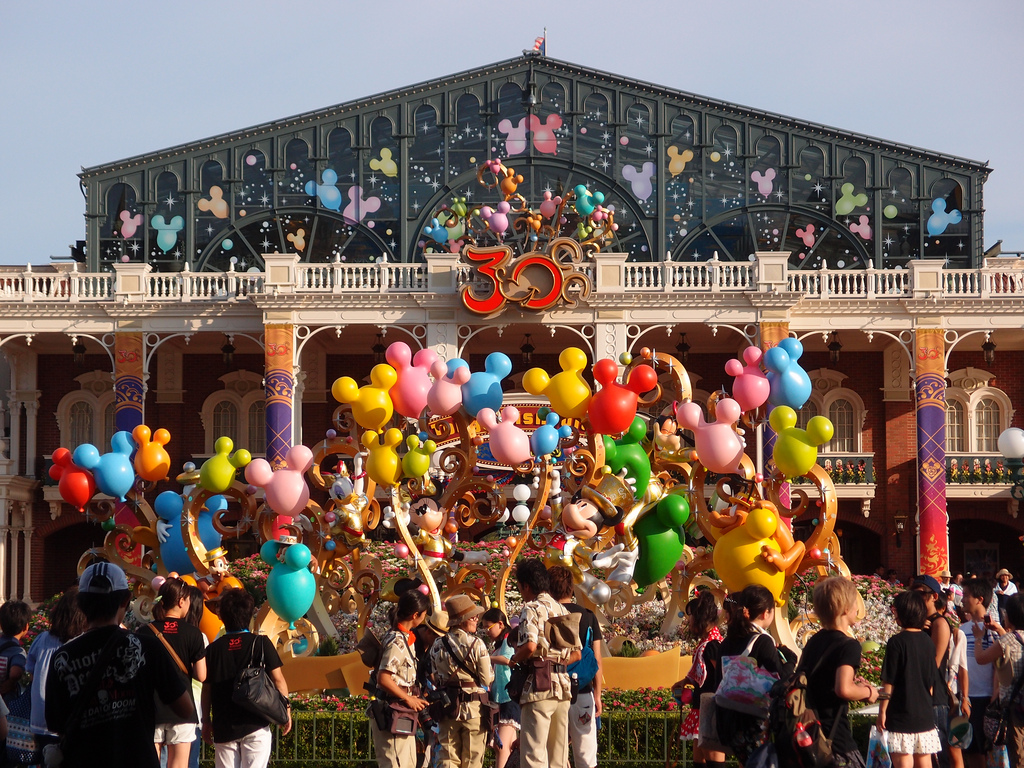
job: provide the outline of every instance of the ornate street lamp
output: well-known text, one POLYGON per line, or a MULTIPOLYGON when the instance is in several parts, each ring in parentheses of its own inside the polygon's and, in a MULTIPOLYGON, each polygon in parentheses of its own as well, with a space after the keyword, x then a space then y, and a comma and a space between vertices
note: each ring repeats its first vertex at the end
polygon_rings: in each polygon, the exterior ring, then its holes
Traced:
POLYGON ((233 344, 233 336, 225 334, 226 342, 221 348, 223 363, 225 367, 230 368, 234 362, 234 356, 236 349, 233 344))
POLYGON ((77 337, 74 340, 72 349, 74 366, 78 367, 83 366, 85 361, 86 347, 77 337))
POLYGON ((386 347, 382 344, 383 334, 378 332, 376 335, 376 342, 371 348, 373 355, 375 364, 383 363, 385 360, 386 347))
POLYGON ((983 352, 985 364, 989 366, 994 364, 996 346, 989 336, 986 336, 986 341, 980 346, 983 352))
POLYGON ((531 343, 531 334, 527 333, 524 336, 524 341, 520 348, 523 363, 528 366, 532 361, 532 356, 536 348, 531 343))
POLYGON ((1006 468, 1009 480, 1012 484, 1010 491, 1012 497, 1019 503, 1024 500, 1024 477, 1022 471, 1024 464, 1024 430, 1015 427, 1011 427, 1000 434, 997 444, 998 449, 1006 461, 1006 468))
POLYGON ((837 365, 839 361, 842 344, 840 343, 837 331, 833 331, 831 334, 830 341, 827 348, 829 352, 830 361, 833 366, 837 365))
POLYGON ((680 341, 676 346, 677 358, 683 365, 687 364, 689 354, 691 347, 686 340, 686 333, 682 332, 680 337, 680 341))

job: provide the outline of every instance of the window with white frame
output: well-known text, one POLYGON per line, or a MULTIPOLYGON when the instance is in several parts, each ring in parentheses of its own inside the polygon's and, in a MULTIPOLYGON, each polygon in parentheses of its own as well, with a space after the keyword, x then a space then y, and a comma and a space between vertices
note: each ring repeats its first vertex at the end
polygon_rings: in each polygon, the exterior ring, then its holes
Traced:
POLYGON ((205 435, 205 450, 208 455, 213 453, 216 440, 222 436, 230 437, 234 443, 235 449, 244 448, 256 457, 266 454, 265 392, 261 375, 247 371, 234 371, 219 378, 225 389, 211 394, 204 403, 201 414, 205 435))
POLYGON ((851 453, 857 451, 857 437, 854 419, 854 409, 852 403, 844 398, 836 398, 829 404, 828 416, 834 427, 833 437, 828 446, 828 451, 836 453, 851 453))
POLYGON ((797 411, 797 427, 801 429, 806 429, 807 425, 811 418, 819 415, 817 404, 812 400, 808 400, 801 409, 797 411))
POLYGON ((110 441, 115 430, 113 416, 115 399, 113 378, 109 371, 96 370, 76 377, 80 389, 67 393, 58 404, 56 415, 61 438, 61 446, 73 451, 80 445, 87 443, 95 445, 103 453, 110 449, 110 441))
POLYGON ((974 368, 964 368, 948 374, 949 384, 946 390, 946 453, 979 453, 998 454, 998 435, 1012 424, 1013 408, 1007 395, 1000 388, 991 385, 995 377, 986 371, 974 368))

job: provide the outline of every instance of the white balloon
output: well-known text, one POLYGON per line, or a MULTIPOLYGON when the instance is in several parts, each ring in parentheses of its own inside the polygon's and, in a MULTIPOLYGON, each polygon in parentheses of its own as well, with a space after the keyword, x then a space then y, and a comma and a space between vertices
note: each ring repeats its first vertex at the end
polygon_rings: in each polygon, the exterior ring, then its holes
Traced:
POLYGON ((530 498, 531 494, 529 487, 524 484, 518 484, 513 490, 513 496, 516 501, 521 502, 525 502, 530 498))
POLYGON ((512 516, 515 522, 519 523, 523 523, 527 522, 530 516, 530 508, 522 504, 520 504, 515 506, 512 512, 512 516))
POLYGON ((607 603, 611 597, 611 590, 609 586, 603 582, 599 582, 592 588, 590 596, 594 603, 600 605, 607 603))
POLYGON ((1000 453, 1005 457, 1011 459, 1019 459, 1024 458, 1024 430, 1014 427, 1008 429, 1001 433, 998 439, 997 446, 1000 453))
POLYGON ((504 524, 509 520, 511 514, 507 506, 502 514, 498 519, 498 522, 504 524))

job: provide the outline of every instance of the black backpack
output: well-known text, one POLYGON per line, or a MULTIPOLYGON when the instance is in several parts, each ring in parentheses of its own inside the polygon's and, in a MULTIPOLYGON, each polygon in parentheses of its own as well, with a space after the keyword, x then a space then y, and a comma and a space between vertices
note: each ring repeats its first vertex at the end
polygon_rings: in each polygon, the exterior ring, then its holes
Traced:
POLYGON ((826 768, 833 764, 832 741, 839 722, 846 714, 846 705, 841 709, 828 736, 824 734, 816 712, 810 705, 808 694, 808 681, 828 658, 846 641, 846 637, 832 644, 808 673, 801 662, 790 676, 784 676, 774 684, 770 693, 769 718, 769 732, 774 742, 780 768, 826 768), (810 738, 810 745, 804 746, 797 745, 797 734, 802 729, 810 738))

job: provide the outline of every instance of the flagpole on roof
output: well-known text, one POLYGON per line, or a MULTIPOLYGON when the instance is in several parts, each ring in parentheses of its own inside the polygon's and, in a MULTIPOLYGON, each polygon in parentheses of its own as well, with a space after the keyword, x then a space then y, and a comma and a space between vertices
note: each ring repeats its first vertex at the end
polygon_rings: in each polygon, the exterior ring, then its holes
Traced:
POLYGON ((541 54, 547 58, 547 29, 545 25, 544 30, 544 42, 542 48, 543 53, 541 54))

